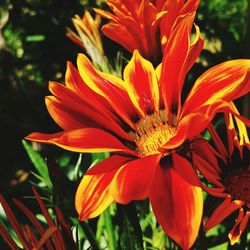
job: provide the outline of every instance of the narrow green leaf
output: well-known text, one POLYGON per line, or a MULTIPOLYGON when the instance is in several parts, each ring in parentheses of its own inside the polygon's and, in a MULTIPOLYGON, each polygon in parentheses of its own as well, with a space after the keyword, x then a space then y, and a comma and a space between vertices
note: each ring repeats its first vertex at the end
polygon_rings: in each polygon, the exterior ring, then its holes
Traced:
POLYGON ((40 155, 40 154, 33 149, 31 145, 24 140, 23 139, 22 143, 31 161, 38 172, 44 181, 47 186, 51 189, 52 189, 52 184, 49 175, 47 165, 45 161, 40 155))
POLYGON ((115 237, 115 233, 111 216, 110 211, 110 209, 108 208, 104 211, 103 215, 104 217, 105 227, 107 231, 109 247, 107 248, 111 250, 115 250, 117 249, 117 245, 115 237))

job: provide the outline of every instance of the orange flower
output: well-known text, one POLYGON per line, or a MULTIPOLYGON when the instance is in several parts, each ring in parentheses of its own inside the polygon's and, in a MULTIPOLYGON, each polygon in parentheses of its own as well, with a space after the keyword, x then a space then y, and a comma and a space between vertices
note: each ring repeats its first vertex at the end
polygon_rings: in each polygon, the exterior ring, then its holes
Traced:
POLYGON ((137 49, 142 56, 151 61, 159 62, 161 59, 161 47, 163 52, 170 35, 172 28, 173 30, 174 25, 180 23, 181 18, 177 18, 181 16, 194 11, 198 8, 200 0, 190 0, 186 1, 174 0, 155 0, 157 1, 147 0, 143 1, 139 0, 134 1, 130 0, 106 0, 106 2, 114 14, 103 10, 97 9, 94 10, 103 17, 110 20, 110 22, 102 27, 104 34, 121 45, 132 53, 137 49))
POLYGON ((73 19, 72 17, 72 21, 76 29, 78 34, 77 34, 73 31, 67 27, 67 31, 66 35, 75 43, 82 47, 87 53, 90 57, 93 63, 103 71, 108 71, 107 65, 108 61, 105 55, 104 54, 102 42, 101 37, 99 31, 100 23, 101 19, 99 15, 95 15, 95 20, 88 11, 85 11, 85 13, 81 19, 77 14, 73 19))
POLYGON ((82 180, 76 193, 75 204, 81 220, 92 218, 99 215, 114 201, 121 203, 128 203, 132 200, 140 200, 149 197, 152 206, 157 219, 167 234, 177 242, 183 249, 189 249, 193 244, 197 236, 201 219, 203 206, 201 190, 199 180, 190 163, 182 151, 182 145, 192 139, 205 129, 217 112, 231 109, 228 102, 248 92, 250 88, 249 74, 250 66, 250 60, 236 60, 223 63, 212 68, 199 77, 182 106, 181 99, 181 92, 185 76, 201 51, 203 42, 197 26, 195 39, 191 44, 190 35, 195 13, 186 15, 176 27, 169 39, 162 64, 155 69, 151 63, 145 59, 136 51, 124 70, 123 80, 117 77, 96 70, 86 56, 80 54, 77 61, 78 71, 69 62, 66 74, 66 86, 51 81, 49 88, 53 95, 46 98, 46 102, 49 112, 58 125, 62 127, 63 132, 52 134, 33 133, 26 138, 33 141, 57 145, 68 150, 79 152, 113 152, 112 156, 87 171, 82 180))
POLYGON ((229 238, 232 245, 236 243, 245 229, 250 215, 250 188, 249 184, 250 178, 250 144, 245 124, 238 119, 239 115, 235 119, 238 129, 238 137, 234 124, 233 117, 230 113, 226 118, 228 137, 228 150, 224 145, 218 134, 212 126, 209 127, 210 132, 217 150, 216 155, 219 155, 222 160, 221 164, 219 165, 214 162, 209 164, 207 160, 198 153, 194 155, 194 159, 199 169, 212 185, 216 186, 211 188, 205 186, 204 188, 208 193, 216 197, 223 198, 224 200, 215 210, 206 223, 205 228, 207 231, 221 222, 232 213, 237 210, 239 211, 238 217, 233 228, 228 235, 229 238))

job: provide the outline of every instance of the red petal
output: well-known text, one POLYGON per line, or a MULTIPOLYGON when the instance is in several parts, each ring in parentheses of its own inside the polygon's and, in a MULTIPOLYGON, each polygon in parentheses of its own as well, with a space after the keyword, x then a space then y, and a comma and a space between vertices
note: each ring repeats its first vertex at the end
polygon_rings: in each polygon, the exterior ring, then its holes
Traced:
POLYGON ((244 202, 242 201, 237 200, 231 201, 231 197, 229 195, 216 209, 207 221, 205 226, 205 230, 208 230, 212 228, 221 222, 234 211, 240 208, 244 205, 244 202))
POLYGON ((166 107, 170 114, 179 114, 179 110, 181 102, 181 92, 185 77, 187 72, 186 69, 186 60, 188 56, 190 45, 190 33, 195 15, 194 13, 190 14, 187 14, 174 30, 172 34, 166 47, 165 52, 163 57, 161 78, 160 79, 160 86, 164 101, 166 107))
POLYGON ((145 115, 159 109, 159 94, 158 83, 153 65, 148 61, 141 57, 137 49, 133 54, 132 58, 125 68, 124 71, 124 81, 125 87, 135 107, 139 110, 142 115, 145 115))
POLYGON ((61 132, 53 134, 44 134, 35 132, 26 137, 25 139, 42 143, 53 144, 70 151, 77 152, 88 152, 92 153, 97 152, 125 152, 133 155, 137 155, 132 151, 130 150, 124 145, 116 138, 110 134, 106 132, 99 129, 91 128, 85 128, 66 132, 61 132))
POLYGON ((88 171, 87 171, 78 187, 75 198, 75 206, 77 211, 79 215, 79 219, 82 220, 89 219, 97 216, 100 214, 112 203, 113 199, 108 191, 110 183, 112 180, 117 170, 129 160, 129 158, 120 156, 114 155, 103 161, 92 168, 88 171))
POLYGON ((123 138, 127 140, 131 140, 130 136, 122 129, 120 124, 113 120, 113 116, 108 113, 106 109, 96 103, 95 104, 88 101, 87 97, 84 99, 79 97, 75 92, 61 84, 50 82, 49 86, 50 90, 57 98, 50 96, 46 98, 46 103, 48 110, 50 114, 57 124, 65 130, 71 130, 78 129, 86 127, 98 128, 106 130, 118 135, 123 138))
MULTIPOLYGON (((89 87, 83 80, 78 71, 70 62, 67 62, 67 67, 65 79, 66 86, 73 91, 75 96, 78 96, 78 98, 88 104, 88 106, 93 108, 94 110, 101 111, 102 115, 113 120, 113 121, 117 123, 121 123, 121 120, 111 111, 113 110, 109 103, 103 97, 99 95, 91 89, 89 87)), ((56 96, 61 96, 62 92, 58 93, 57 91, 56 93, 54 88, 49 90, 56 96)), ((108 78, 107 74, 104 76, 108 78)))
POLYGON ((223 101, 229 102, 249 92, 250 88, 250 60, 240 59, 225 62, 215 66, 207 71, 201 76, 197 80, 194 85, 185 102, 182 113, 186 114, 197 111, 203 106, 212 104, 223 101))
POLYGON ((204 176, 209 182, 217 186, 218 187, 223 187, 223 186, 220 181, 221 181, 220 175, 217 170, 217 169, 208 162, 203 158, 198 155, 199 154, 194 153, 193 156, 193 160, 194 164, 197 168, 204 176))
POLYGON ((163 147, 165 149, 171 149, 176 148, 182 145, 185 141, 189 139, 193 139, 193 137, 200 135, 201 132, 204 131, 210 121, 209 117, 201 113, 191 113, 181 119, 178 125, 178 129, 176 135, 169 140, 163 147))
POLYGON ((180 13, 183 14, 191 12, 196 11, 200 3, 200 0, 188 0, 184 5, 184 6, 181 11, 180 13))
POLYGON ((249 218, 250 214, 250 213, 248 210, 246 213, 244 217, 243 218, 244 211, 243 213, 243 209, 240 209, 239 213, 235 226, 233 228, 230 232, 228 236, 230 240, 231 245, 233 245, 237 242, 244 231, 248 223, 249 218))
POLYGON ((196 172, 195 171, 193 167, 189 161, 183 157, 177 154, 173 154, 173 168, 175 172, 185 180, 185 181, 194 186, 201 186, 201 183, 196 172))
POLYGON ((150 201, 157 220, 168 236, 169 236, 174 240, 184 249, 189 249, 195 241, 197 237, 202 217, 203 203, 202 192, 199 187, 195 187, 186 182, 186 181, 173 170, 171 166, 163 166, 158 168, 154 179, 150 196, 150 201))
POLYGON ((103 97, 110 105, 114 111, 119 116, 129 125, 132 127, 134 126, 133 122, 131 121, 131 117, 137 116, 133 105, 129 98, 128 93, 121 87, 125 84, 120 78, 107 74, 97 71, 87 57, 82 54, 78 56, 77 62, 78 68, 81 76, 88 86, 99 95, 103 97))
POLYGON ((134 39, 124 26, 121 25, 116 23, 111 23, 104 25, 102 29, 103 33, 112 40, 118 43, 127 50, 132 53, 134 49, 138 48, 138 47, 135 40, 134 39))
POLYGON ((153 155, 140 159, 135 160, 129 162, 118 170, 110 185, 110 189, 109 190, 111 194, 115 201, 121 203, 126 204, 133 200, 140 200, 145 199, 148 195, 154 175, 156 166, 161 156, 159 155, 153 155))

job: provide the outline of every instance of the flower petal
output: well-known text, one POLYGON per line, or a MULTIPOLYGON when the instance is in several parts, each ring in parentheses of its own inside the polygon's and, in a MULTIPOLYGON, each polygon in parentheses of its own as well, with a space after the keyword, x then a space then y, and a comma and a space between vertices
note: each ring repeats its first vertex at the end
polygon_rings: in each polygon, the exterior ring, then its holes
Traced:
POLYGON ((178 125, 178 129, 176 135, 169 140, 162 148, 165 149, 171 149, 176 148, 183 144, 187 139, 191 139, 196 136, 198 136, 201 132, 205 130, 210 121, 209 117, 201 113, 192 113, 188 115, 181 119, 178 125))
POLYGON ((239 211, 238 219, 237 217, 236 223, 233 228, 228 235, 228 236, 230 240, 231 245, 233 245, 238 242, 238 241, 240 237, 244 231, 248 223, 249 218, 250 214, 250 213, 248 210, 246 213, 244 217, 243 218, 244 212, 243 208, 242 210, 241 208, 239 211))
POLYGON ((172 169, 169 165, 158 168, 154 179, 150 195, 150 201, 157 220, 168 236, 169 236, 174 240, 184 249, 189 249, 195 241, 197 237, 202 217, 203 203, 202 193, 201 188, 192 186, 188 183, 172 169))
POLYGON ((218 187, 223 187, 223 186, 220 181, 220 175, 217 170, 215 166, 211 165, 208 161, 199 155, 195 153, 193 153, 193 159, 194 165, 204 176, 209 182, 217 186, 218 187))
POLYGON ((173 114, 178 114, 181 100, 181 92, 185 77, 187 72, 186 69, 186 60, 188 56, 190 45, 190 34, 194 18, 196 13, 192 13, 186 15, 183 19, 176 27, 170 37, 169 41, 166 46, 165 52, 163 57, 161 78, 160 83, 161 92, 163 96, 165 107, 169 112, 170 116, 173 114))
POLYGON ((110 104, 110 108, 114 110, 117 114, 119 116, 129 125, 133 128, 134 124, 130 119, 136 116, 136 111, 134 108, 134 106, 130 100, 128 95, 124 89, 119 86, 124 85, 123 81, 119 78, 114 76, 108 78, 106 73, 104 78, 103 74, 95 69, 92 64, 86 56, 80 53, 77 60, 78 69, 82 78, 91 89, 101 96, 110 104))
POLYGON ((78 187, 75 198, 75 206, 77 211, 79 215, 79 219, 82 220, 89 219, 97 216, 103 212, 113 201, 112 197, 108 191, 110 183, 119 167, 126 163, 128 160, 128 158, 122 156, 114 155, 103 161, 87 171, 78 187))
POLYGON ((110 189, 109 190, 112 196, 115 201, 121 203, 126 204, 133 200, 140 200, 145 199, 148 195, 154 175, 156 167, 161 156, 159 155, 154 155, 146 157, 132 161, 131 161, 126 164, 118 170, 110 185, 110 189))
POLYGON ((182 113, 185 114, 198 111, 202 106, 213 104, 219 101, 225 101, 229 102, 249 92, 250 88, 250 60, 242 59, 238 59, 225 62, 215 66, 208 70, 202 75, 198 78, 194 85, 185 102, 183 108, 182 113))
POLYGON ((117 23, 109 23, 105 25, 102 28, 103 33, 112 40, 116 42, 130 52, 131 52, 138 47, 136 42, 132 36, 127 30, 125 27, 117 23))
POLYGON ((232 198, 229 195, 216 209, 211 216, 210 216, 205 225, 205 229, 206 231, 212 228, 221 222, 234 211, 240 208, 244 205, 244 202, 239 200, 235 200, 231 201, 232 198))
POLYGON ((67 150, 75 152, 87 152, 91 153, 100 152, 123 152, 128 153, 135 156, 135 153, 129 149, 116 138, 110 134, 106 132, 99 129, 91 128, 82 128, 84 129, 79 129, 71 131, 55 133, 56 134, 47 134, 39 133, 35 132, 27 136, 25 139, 38 142, 56 145, 67 150))
POLYGON ((130 136, 123 130, 122 125, 113 120, 113 115, 105 111, 107 111, 103 106, 99 106, 98 103, 93 103, 89 102, 87 98, 82 98, 75 92, 61 84, 50 82, 49 86, 50 90, 56 97, 56 98, 52 96, 46 97, 46 102, 47 108, 50 114, 59 126, 65 130, 71 130, 78 129, 86 127, 99 128, 114 133, 127 140, 131 140, 130 136))
POLYGON ((153 65, 148 61, 141 57, 137 49, 133 54, 132 58, 125 68, 124 71, 124 83, 127 91, 135 107, 140 111, 142 115, 145 115, 159 109, 159 93, 158 84, 155 71, 153 65))
POLYGON ((201 183, 198 177, 198 176, 190 162, 186 159, 178 154, 173 154, 173 168, 175 172, 185 180, 185 181, 194 186, 201 186, 201 183))

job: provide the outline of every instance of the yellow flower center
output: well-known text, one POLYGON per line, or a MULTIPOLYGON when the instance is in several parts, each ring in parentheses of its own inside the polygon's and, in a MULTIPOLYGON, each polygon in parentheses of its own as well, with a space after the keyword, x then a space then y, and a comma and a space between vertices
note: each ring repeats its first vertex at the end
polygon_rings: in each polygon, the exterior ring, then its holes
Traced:
POLYGON ((145 117, 135 124, 135 132, 130 132, 131 137, 133 138, 136 145, 138 154, 145 156, 151 155, 159 153, 158 149, 161 147, 175 135, 177 131, 177 128, 167 124, 167 119, 165 110, 158 111, 160 112, 149 115, 145 117))
POLYGON ((235 171, 229 173, 224 180, 226 189, 227 192, 235 199, 243 201, 247 204, 250 204, 250 185, 249 187, 250 179, 250 170, 248 169, 242 168, 242 169, 235 171))

